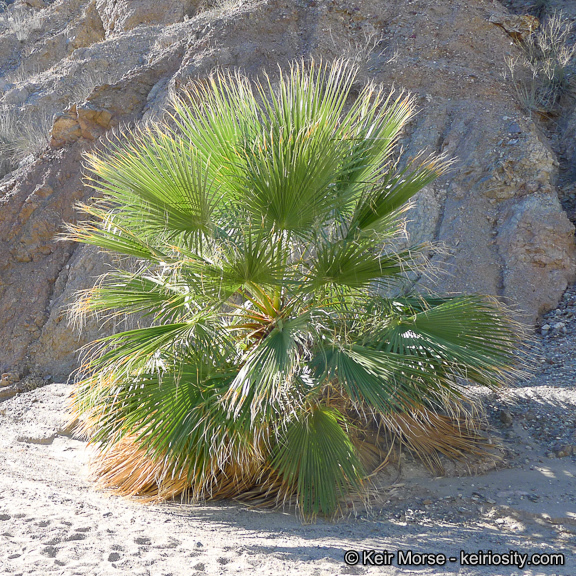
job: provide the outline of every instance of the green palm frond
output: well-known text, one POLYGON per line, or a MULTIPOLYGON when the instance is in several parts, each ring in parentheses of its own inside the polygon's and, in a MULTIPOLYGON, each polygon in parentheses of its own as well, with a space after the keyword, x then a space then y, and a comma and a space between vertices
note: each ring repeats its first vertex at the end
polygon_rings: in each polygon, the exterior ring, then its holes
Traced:
POLYGON ((443 373, 441 364, 434 358, 419 358, 406 353, 383 352, 359 345, 326 348, 318 351, 314 365, 318 379, 325 378, 340 385, 351 401, 359 405, 363 404, 384 415, 406 412, 413 408, 427 404, 436 404, 441 400, 458 399, 461 393, 460 387, 443 373))
POLYGON ((268 329, 268 333, 262 334, 260 343, 252 349, 243 361, 242 367, 230 386, 224 398, 235 415, 249 406, 253 420, 260 420, 263 416, 271 418, 280 413, 288 413, 301 405, 305 391, 301 389, 301 377, 306 347, 310 339, 310 332, 308 327, 309 315, 305 314, 300 316, 287 319, 278 318, 268 329))
POLYGON ((414 113, 413 101, 401 94, 394 99, 394 93, 386 95, 375 86, 368 86, 361 93, 341 124, 346 127, 348 147, 344 161, 345 168, 338 182, 339 195, 346 201, 349 208, 357 202, 360 195, 388 176, 396 161, 395 155, 397 141, 403 129, 414 113))
POLYGON ((235 373, 232 368, 228 371, 197 363, 180 365, 177 374, 165 374, 160 377, 156 374, 142 374, 137 377, 124 378, 122 384, 106 389, 98 400, 98 406, 106 406, 104 414, 98 417, 98 428, 92 437, 93 441, 114 447, 130 439, 138 445, 141 452, 163 469, 163 474, 169 477, 179 477, 183 475, 189 485, 201 487, 194 496, 198 498, 207 495, 202 492, 210 486, 221 470, 234 469, 239 478, 251 473, 256 463, 262 464, 266 458, 256 447, 265 441, 267 433, 252 428, 249 419, 236 417, 233 421, 219 400, 235 373))
POLYGON ((513 322, 500 305, 492 299, 473 295, 469 296, 449 298, 439 301, 384 329, 373 341, 373 345, 384 351, 409 355, 421 358, 431 358, 438 366, 437 370, 491 387, 501 386, 505 382, 517 378, 520 372, 515 366, 522 333, 521 327, 513 322))
POLYGON ((202 159, 194 147, 169 131, 162 131, 148 127, 132 134, 130 139, 122 142, 110 142, 105 158, 96 154, 88 155, 88 168, 100 178, 91 180, 92 186, 117 205, 113 218, 132 231, 138 230, 138 236, 152 238, 158 234, 172 238, 180 234, 186 237, 212 234, 212 215, 218 194, 217 185, 208 179, 207 161, 202 159), (141 217, 143 213, 148 216, 144 222, 141 217))
POLYGON ((281 230, 306 236, 311 230, 315 229, 330 212, 333 204, 329 188, 341 168, 342 143, 335 139, 335 133, 328 130, 318 121, 315 125, 309 125, 300 132, 277 136, 265 133, 245 151, 246 163, 245 177, 237 183, 243 189, 249 189, 253 192, 245 201, 253 219, 263 218, 268 229, 281 230))
POLYGON ((77 224, 66 224, 66 232, 61 238, 68 239, 103 248, 109 251, 146 260, 159 262, 168 259, 166 255, 151 244, 147 238, 143 238, 127 227, 120 225, 113 220, 114 214, 109 210, 104 210, 95 205, 91 206, 79 204, 78 208, 89 216, 98 219, 98 224, 92 221, 84 221, 77 224))
POLYGON ((307 282, 301 289, 318 290, 324 286, 333 288, 344 287, 359 289, 379 286, 390 287, 398 283, 409 269, 417 269, 419 265, 417 261, 420 251, 420 247, 390 252, 386 252, 377 245, 346 238, 331 242, 325 242, 318 246, 315 257, 311 263, 313 267, 307 275, 307 282))
POLYGON ((198 154, 207 164, 211 177, 228 190, 231 179, 238 175, 242 161, 237 152, 239 146, 246 142, 250 142, 258 132, 260 117, 262 112, 255 96, 253 83, 237 72, 231 73, 223 72, 211 75, 208 79, 195 81, 188 90, 173 98, 172 106, 171 121, 186 141, 194 143, 194 147, 198 154))
POLYGON ((362 489, 362 483, 365 473, 351 440, 346 430, 346 419, 334 409, 315 407, 288 423, 272 456, 272 467, 288 485, 295 486, 299 507, 305 517, 312 517, 320 513, 333 514, 338 508, 340 499, 352 490, 357 491, 362 489))
POLYGON ((96 289, 84 290, 79 299, 78 304, 82 309, 95 313, 102 313, 111 312, 113 317, 121 309, 123 314, 139 314, 144 318, 149 316, 164 322, 179 316, 190 303, 187 295, 186 284, 173 284, 161 276, 154 274, 147 275, 141 271, 136 274, 118 271, 113 276, 108 282, 106 275, 96 289))
POLYGON ((397 225, 399 216, 406 212, 410 206, 409 202, 417 192, 433 182, 447 170, 450 164, 441 158, 431 158, 413 170, 411 165, 398 173, 394 172, 383 173, 381 180, 363 195, 361 201, 357 204, 355 213, 353 216, 350 228, 353 232, 357 229, 365 233, 371 231, 381 232, 397 225))
POLYGON ((225 331, 217 323, 213 322, 208 311, 203 311, 186 322, 168 323, 125 331, 99 339, 95 343, 98 347, 99 352, 98 356, 92 359, 89 364, 90 370, 97 370, 109 366, 120 367, 125 370, 148 366, 152 364, 161 366, 166 357, 207 354, 217 359, 222 351, 229 349, 231 353, 234 348, 225 331))

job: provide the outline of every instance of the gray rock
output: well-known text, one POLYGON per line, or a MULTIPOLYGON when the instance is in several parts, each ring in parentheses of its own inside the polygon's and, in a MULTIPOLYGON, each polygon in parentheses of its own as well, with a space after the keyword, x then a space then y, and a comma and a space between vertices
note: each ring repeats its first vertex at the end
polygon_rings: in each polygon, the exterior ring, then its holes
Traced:
POLYGON ((47 434, 40 432, 36 433, 33 433, 19 436, 15 439, 19 442, 30 444, 47 445, 52 444, 57 434, 49 433, 47 434))
POLYGON ((18 382, 19 378, 18 374, 12 373, 5 373, 0 376, 0 387, 6 387, 18 382))
POLYGON ((166 25, 181 21, 194 14, 199 4, 199 0, 164 0, 160 2, 153 0, 97 0, 98 11, 107 34, 126 32, 138 26, 156 24, 166 25))
POLYGON ((555 446, 553 450, 556 457, 558 458, 562 458, 570 456, 574 453, 574 446, 569 444, 565 444, 567 445, 563 445, 555 446))
POLYGON ((0 92, 3 92, 8 90, 14 86, 5 79, 1 77, 0 78, 0 92))
POLYGON ((508 425, 512 425, 512 424, 514 420, 512 415, 509 411, 505 410, 501 410, 500 413, 500 420, 503 424, 508 425))
POLYGON ((9 386, 0 388, 0 400, 5 400, 14 397, 17 393, 18 395, 18 389, 15 385, 11 385, 9 386))

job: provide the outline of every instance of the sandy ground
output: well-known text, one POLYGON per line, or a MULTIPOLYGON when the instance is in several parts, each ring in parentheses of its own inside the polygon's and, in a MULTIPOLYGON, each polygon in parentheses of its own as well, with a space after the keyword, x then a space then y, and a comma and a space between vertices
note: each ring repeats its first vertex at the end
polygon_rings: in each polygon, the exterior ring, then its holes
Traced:
MULTIPOLYGON (((546 575, 576 576, 576 457, 552 458, 546 456, 548 447, 533 441, 518 414, 510 426, 495 429, 507 448, 507 467, 478 476, 433 478, 407 460, 400 474, 389 472, 380 479, 381 488, 370 513, 352 510, 349 518, 333 523, 322 521, 305 526, 289 511, 251 510, 240 504, 227 502, 194 506, 173 503, 149 506, 96 491, 88 475, 88 450, 84 442, 72 438, 65 429, 65 405, 70 386, 55 383, 0 403, 0 573, 15 574, 107 575, 118 574, 168 576, 207 574, 300 574, 317 576, 347 574, 381 574, 546 575), (564 553, 565 566, 536 567, 468 566, 461 563, 460 550, 469 553, 490 550, 495 553, 564 553), (390 566, 362 565, 348 566, 343 559, 346 550, 386 550, 396 554, 390 566), (398 566, 398 550, 454 556, 457 562, 446 560, 446 566, 398 566)), ((575 414, 576 396, 572 388, 545 386, 517 389, 497 404, 520 410, 525 396, 537 400, 540 410, 549 398, 551 415, 556 409, 575 414)))

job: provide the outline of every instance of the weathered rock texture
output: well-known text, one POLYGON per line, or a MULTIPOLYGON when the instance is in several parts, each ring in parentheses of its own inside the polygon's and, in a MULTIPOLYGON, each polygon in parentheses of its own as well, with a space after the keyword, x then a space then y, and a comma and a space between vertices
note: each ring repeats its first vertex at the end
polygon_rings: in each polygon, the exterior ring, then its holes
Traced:
POLYGON ((108 0, 97 0, 98 12, 108 35, 113 33, 126 32, 140 25, 164 24, 166 25, 181 21, 195 13, 199 2, 194 0, 164 0, 160 2, 156 0, 120 0, 112 2, 108 0))
MULTIPOLYGON (((505 29, 490 22, 502 21, 507 10, 491 0, 413 0, 262 0, 211 7, 196 1, 104 0, 58 0, 28 14, 41 24, 30 27, 25 39, 5 22, 0 29, 0 105, 13 110, 47 110, 54 114, 51 147, 0 181, 0 369, 65 377, 77 366, 76 349, 99 334, 97 322, 80 335, 67 324, 64 311, 74 300, 74 291, 92 284, 96 276, 106 271, 107 260, 96 251, 53 240, 64 221, 74 220, 73 202, 91 195, 82 178, 81 155, 111 129, 155 116, 162 111, 171 92, 218 67, 240 67, 253 76, 264 69, 274 74, 277 66, 301 57, 354 57, 361 64, 363 81, 373 80, 414 92, 421 110, 403 140, 408 157, 426 149, 455 157, 454 169, 448 177, 422 192, 411 214, 410 232, 416 239, 441 241, 445 249, 432 257, 432 263, 445 272, 435 282, 421 281, 439 292, 480 292, 498 295, 517 308, 528 323, 555 304, 575 275, 574 229, 561 206, 557 194, 558 161, 541 127, 523 114, 502 75, 505 57, 517 51, 505 29)), ((568 136, 576 130, 573 114, 565 131, 568 136)), ((573 145, 566 152, 575 157, 573 145)))

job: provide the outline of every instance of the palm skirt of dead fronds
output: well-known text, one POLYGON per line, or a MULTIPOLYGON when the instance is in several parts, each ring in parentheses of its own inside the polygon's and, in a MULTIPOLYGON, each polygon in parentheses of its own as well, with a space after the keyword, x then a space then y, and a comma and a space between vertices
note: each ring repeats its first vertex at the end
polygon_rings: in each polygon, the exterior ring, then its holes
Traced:
POLYGON ((277 78, 254 82, 238 73, 217 73, 175 98, 167 119, 131 131, 88 158, 89 180, 100 198, 82 208, 88 220, 69 227, 68 238, 118 253, 118 266, 78 299, 74 314, 141 320, 140 326, 98 340, 91 348, 74 393, 73 408, 100 454, 95 469, 101 484, 123 494, 158 500, 185 494, 193 500, 236 497, 255 503, 293 501, 304 516, 337 514, 343 497, 364 491, 368 476, 386 462, 392 446, 402 444, 432 466, 440 455, 456 458, 482 450, 483 442, 465 411, 468 382, 495 388, 516 377, 516 351, 522 334, 498 300, 476 295, 445 297, 410 293, 409 273, 425 274, 431 245, 411 243, 405 235, 404 216, 415 194, 447 171, 450 162, 441 157, 416 158, 401 169, 397 141, 415 109, 411 97, 386 93, 382 87, 368 85, 352 100, 356 67, 340 60, 331 65, 297 64, 277 78))
MULTIPOLYGON (((93 471, 101 488, 108 489, 121 496, 136 497, 143 502, 159 502, 178 498, 186 502, 198 502, 208 500, 234 499, 253 506, 272 506, 297 505, 297 488, 288 484, 264 462, 259 458, 247 466, 236 466, 232 463, 223 469, 215 465, 209 474, 201 478, 188 477, 185 463, 174 464, 150 454, 138 446, 137 439, 128 437, 99 454, 93 461, 93 471)), ((352 439, 367 475, 363 490, 356 495, 361 498, 369 493, 369 483, 389 462, 397 459, 397 452, 402 446, 432 471, 437 473, 442 471, 441 455, 453 460, 472 458, 495 457, 494 446, 478 428, 478 421, 465 416, 457 418, 422 409, 380 418, 379 424, 365 423, 363 430, 356 426, 352 439)))

